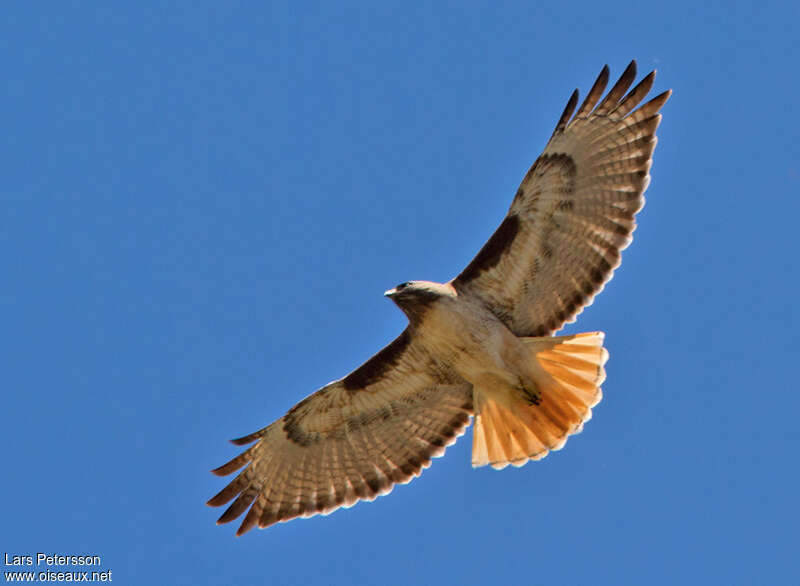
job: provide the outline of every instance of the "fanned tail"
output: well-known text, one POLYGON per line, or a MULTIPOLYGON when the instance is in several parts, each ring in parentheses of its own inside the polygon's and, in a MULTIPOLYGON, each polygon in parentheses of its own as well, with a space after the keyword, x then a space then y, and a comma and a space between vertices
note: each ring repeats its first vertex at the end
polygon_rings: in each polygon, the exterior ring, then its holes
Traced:
POLYGON ((601 331, 568 336, 519 338, 530 350, 534 364, 534 380, 542 397, 535 405, 521 395, 505 396, 494 396, 490 393, 475 390, 475 405, 476 413, 473 441, 472 465, 476 467, 487 465, 500 469, 508 465, 520 466, 531 460, 541 459, 550 451, 562 448, 568 436, 582 431, 583 423, 591 418, 591 410, 602 398, 601 385, 605 379, 604 365, 609 357, 603 346, 604 335, 601 331))

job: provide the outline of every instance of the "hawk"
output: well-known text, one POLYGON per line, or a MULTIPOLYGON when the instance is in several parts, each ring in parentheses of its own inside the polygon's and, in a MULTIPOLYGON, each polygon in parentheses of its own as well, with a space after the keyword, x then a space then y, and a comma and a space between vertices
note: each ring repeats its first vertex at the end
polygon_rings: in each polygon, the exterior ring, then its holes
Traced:
POLYGON ((246 513, 236 535, 294 518, 325 514, 384 494, 414 478, 462 434, 474 416, 472 466, 520 466, 563 447, 569 435, 579 432, 600 399, 607 357, 601 332, 562 336, 552 335, 589 305, 620 263, 620 252, 631 243, 636 214, 643 206, 662 108, 672 92, 667 91, 639 106, 653 85, 655 70, 628 91, 637 74, 634 60, 601 101, 610 73, 606 65, 576 113, 578 90, 572 94, 544 151, 526 174, 502 223, 466 268, 448 283, 409 281, 384 293, 406 314, 409 324, 395 340, 346 377, 329 383, 294 406, 282 419, 231 443, 249 448, 212 472, 223 477, 245 468, 207 504, 215 507, 231 503, 217 523, 227 523, 246 513))

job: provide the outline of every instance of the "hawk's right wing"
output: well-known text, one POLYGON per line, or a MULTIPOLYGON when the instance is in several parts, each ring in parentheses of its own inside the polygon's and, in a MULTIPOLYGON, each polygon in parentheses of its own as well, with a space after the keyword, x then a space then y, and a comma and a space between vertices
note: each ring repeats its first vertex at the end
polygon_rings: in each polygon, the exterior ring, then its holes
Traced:
POLYGON ((284 417, 255 433, 233 441, 237 446, 257 442, 228 463, 212 471, 219 475, 227 475, 248 466, 220 492, 207 502, 212 506, 221 506, 236 498, 217 522, 228 523, 249 509, 236 535, 242 534, 256 525, 263 528, 280 521, 326 513, 390 492, 394 484, 405 483, 415 477, 463 433, 472 413, 472 386, 447 367, 437 363, 415 342, 407 329, 398 338, 345 378, 328 384, 293 407, 284 417))

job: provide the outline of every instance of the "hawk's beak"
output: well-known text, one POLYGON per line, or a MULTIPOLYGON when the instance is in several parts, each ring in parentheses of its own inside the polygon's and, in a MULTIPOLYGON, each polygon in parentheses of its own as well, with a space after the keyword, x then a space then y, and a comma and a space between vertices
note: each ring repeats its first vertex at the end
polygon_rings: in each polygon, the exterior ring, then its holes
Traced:
POLYGON ((391 298, 391 297, 397 293, 397 291, 395 287, 384 292, 384 296, 391 298))

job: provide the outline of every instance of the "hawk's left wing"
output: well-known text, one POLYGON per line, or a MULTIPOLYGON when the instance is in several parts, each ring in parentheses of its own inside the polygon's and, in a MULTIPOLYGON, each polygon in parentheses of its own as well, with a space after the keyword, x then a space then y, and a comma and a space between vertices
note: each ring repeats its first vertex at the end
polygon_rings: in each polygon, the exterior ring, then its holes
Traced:
POLYGON ((408 482, 430 464, 430 458, 438 456, 463 433, 472 412, 472 386, 446 367, 437 363, 415 341, 407 329, 398 338, 345 378, 331 383, 294 406, 283 418, 250 435, 233 441, 237 446, 257 442, 231 461, 213 471, 219 475, 228 475, 248 465, 232 482, 207 503, 212 506, 221 506, 236 498, 217 523, 230 522, 250 508, 236 534, 240 535, 255 526, 265 527, 280 521, 322 514, 388 493, 395 484, 408 482))
POLYGON ((608 66, 604 68, 577 113, 572 118, 577 102, 577 90, 573 94, 547 146, 525 177, 502 224, 469 265, 452 283, 458 292, 480 298, 517 336, 542 336, 551 334, 573 319, 593 298, 611 277, 620 260, 620 253, 631 241, 635 225, 634 216, 644 204, 643 194, 649 182, 649 171, 656 142, 655 132, 662 117, 657 113, 671 94, 668 90, 636 109, 652 87, 655 71, 651 73, 626 95, 636 75, 635 61, 631 63, 603 100, 599 102, 608 81, 608 66))

